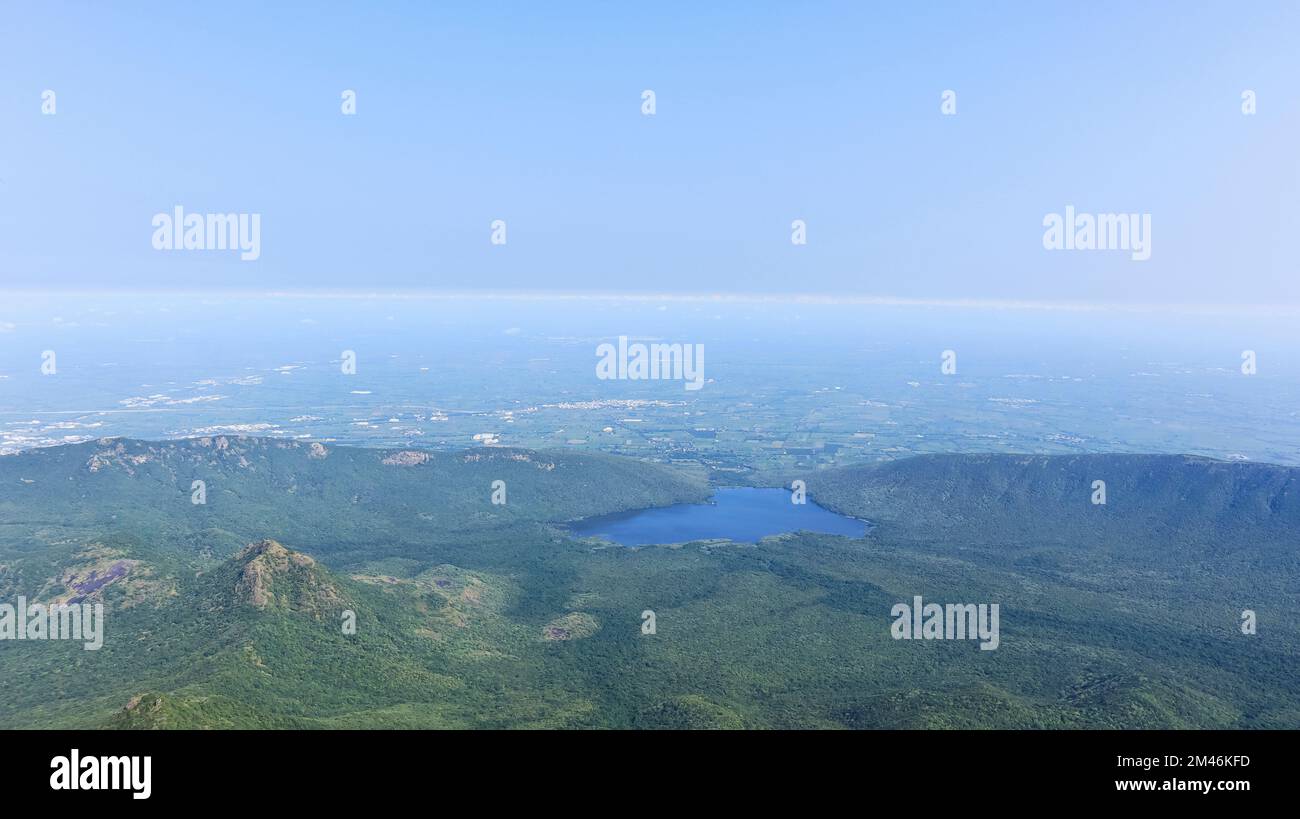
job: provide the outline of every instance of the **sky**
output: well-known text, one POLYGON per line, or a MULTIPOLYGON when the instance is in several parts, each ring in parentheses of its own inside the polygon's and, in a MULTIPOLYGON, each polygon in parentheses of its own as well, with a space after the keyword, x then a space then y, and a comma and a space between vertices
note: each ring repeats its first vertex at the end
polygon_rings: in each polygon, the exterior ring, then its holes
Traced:
POLYGON ((866 295, 925 300, 1000 300, 1137 304, 1300 304, 1300 3, 1231 3, 686 3, 224 3, 206 6, 6 1, 0 17, 0 289, 489 290, 866 295), (1080 212, 1150 215, 1150 259, 1136 262, 1125 250, 1045 250, 1043 219, 1069 206, 1080 212), (249 262, 226 250, 155 250, 153 218, 180 206, 188 213, 259 214, 260 256, 249 262), (356 91, 356 114, 341 112, 343 91, 356 91), (494 219, 506 222, 506 244, 491 242, 494 219), (791 242, 794 219, 806 224, 806 245, 791 242), (655 114, 641 111, 646 89, 655 92, 655 114), (955 92, 956 114, 940 108, 947 90, 955 92), (54 91, 55 113, 42 113, 45 90, 54 91), (1255 114, 1241 111, 1246 90, 1254 92, 1255 114))

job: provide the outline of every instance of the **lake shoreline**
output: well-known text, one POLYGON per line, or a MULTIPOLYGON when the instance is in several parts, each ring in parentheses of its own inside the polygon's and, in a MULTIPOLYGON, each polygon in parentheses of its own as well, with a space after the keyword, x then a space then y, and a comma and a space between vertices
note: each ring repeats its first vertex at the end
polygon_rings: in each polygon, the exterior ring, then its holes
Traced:
POLYGON ((840 514, 809 500, 798 504, 790 502, 791 492, 783 488, 734 486, 717 488, 710 498, 700 503, 683 503, 618 512, 570 521, 565 525, 572 536, 579 538, 599 538, 621 546, 675 545, 703 541, 754 544, 767 537, 805 531, 858 538, 866 536, 875 526, 871 521, 840 514))

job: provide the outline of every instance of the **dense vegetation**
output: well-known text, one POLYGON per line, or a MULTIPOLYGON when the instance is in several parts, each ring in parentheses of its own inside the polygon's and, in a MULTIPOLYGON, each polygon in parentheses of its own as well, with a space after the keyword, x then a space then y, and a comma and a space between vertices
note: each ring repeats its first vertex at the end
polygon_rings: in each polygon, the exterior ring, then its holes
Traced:
POLYGON ((86 652, 76 643, 0 641, 0 726, 237 727, 1277 727, 1300 725, 1300 637, 1296 599, 1300 510, 1292 469, 1155 456, 1038 457, 934 456, 819 473, 808 484, 818 502, 878 524, 862 539, 796 533, 752 545, 705 543, 629 549, 573 539, 562 524, 577 517, 705 498, 709 489, 701 475, 621 458, 490 448, 454 453, 396 452, 233 438, 161 443, 113 440, 0 457, 0 601, 68 599, 111 568, 123 574, 89 594, 109 607, 104 648, 86 652), (999 602, 1002 646, 986 653, 968 641, 891 640, 889 608, 918 595, 939 602, 999 602), (1238 628, 1244 608, 1257 611, 1260 633, 1246 636, 1238 628), (1104 507, 1089 501, 1097 478, 1108 483, 1104 507), (506 481, 507 504, 490 502, 495 480, 506 481), (193 480, 206 482, 206 504, 191 503, 193 480), (641 633, 645 609, 655 611, 656 634, 641 633), (356 613, 356 633, 344 633, 344 611, 356 613))

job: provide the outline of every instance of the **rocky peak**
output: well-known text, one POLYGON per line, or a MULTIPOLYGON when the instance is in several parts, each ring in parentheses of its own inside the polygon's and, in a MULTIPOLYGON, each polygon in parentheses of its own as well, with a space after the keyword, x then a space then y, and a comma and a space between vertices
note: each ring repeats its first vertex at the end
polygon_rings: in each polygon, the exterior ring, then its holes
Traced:
POLYGON ((247 545, 235 558, 238 575, 235 587, 236 597, 239 602, 261 609, 273 608, 307 612, 319 617, 340 607, 343 602, 343 594, 331 576, 309 556, 289 549, 273 539, 264 539, 247 545))

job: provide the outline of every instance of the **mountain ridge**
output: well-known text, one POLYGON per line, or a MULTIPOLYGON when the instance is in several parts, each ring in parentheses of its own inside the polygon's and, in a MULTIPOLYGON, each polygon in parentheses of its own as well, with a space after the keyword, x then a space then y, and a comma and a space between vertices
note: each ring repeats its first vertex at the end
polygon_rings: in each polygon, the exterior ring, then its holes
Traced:
POLYGON ((1237 543, 1249 538, 1281 539, 1300 527, 1300 467, 1212 459, 1199 456, 1144 454, 1049 455, 981 454, 977 455, 922 455, 895 461, 845 467, 814 474, 808 483, 810 495, 828 508, 868 519, 897 531, 933 535, 965 528, 967 536, 978 538, 984 525, 1025 538, 1057 538, 1063 525, 1110 536, 1122 528, 1183 543, 1216 539, 1237 543))
POLYGON ((10 727, 224 728, 435 727, 1282 727, 1300 721, 1300 638, 1295 590, 1300 579, 1292 468, 1180 456, 924 456, 808 475, 810 498, 878 524, 862 539, 798 532, 748 545, 716 543, 634 549, 598 548, 570 537, 563 523, 588 510, 699 501, 710 491, 700 472, 620 458, 486 448, 449 453, 219 437, 176 444, 105 439, 58 452, 0 458, 0 598, 85 599, 106 604, 105 642, 98 652, 67 643, 25 642, 0 647, 0 725, 10 727), (916 594, 933 601, 990 601, 1002 604, 1001 648, 987 652, 954 643, 924 645, 890 638, 889 611, 916 594), (1243 609, 1258 613, 1260 633, 1245 637, 1239 625, 1243 609), (492 480, 508 483, 506 508, 492 504, 492 480), (1093 479, 1107 480, 1107 504, 1092 505, 1093 479), (190 502, 196 475, 207 481, 207 504, 190 502), (655 612, 657 631, 643 633, 645 611, 655 612))

